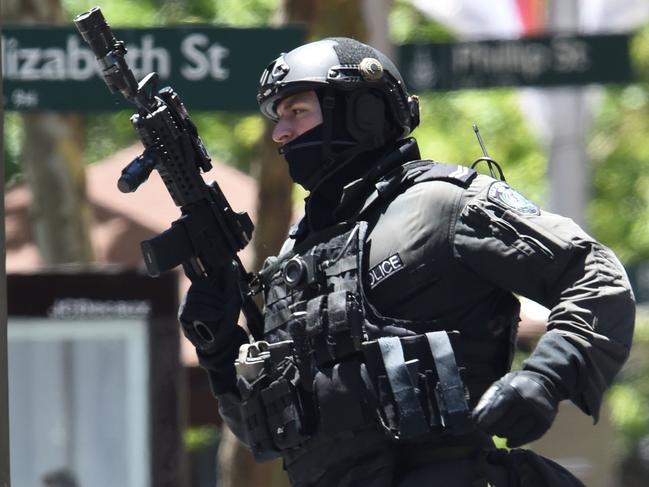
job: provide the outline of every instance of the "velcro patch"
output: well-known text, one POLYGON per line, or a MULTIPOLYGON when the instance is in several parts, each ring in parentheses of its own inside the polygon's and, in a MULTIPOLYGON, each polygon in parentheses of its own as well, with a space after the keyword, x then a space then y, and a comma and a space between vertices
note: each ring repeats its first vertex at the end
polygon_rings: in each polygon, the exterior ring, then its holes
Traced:
POLYGON ((472 180, 477 175, 476 171, 468 167, 459 165, 429 161, 431 165, 414 179, 415 183, 434 180, 444 180, 467 187, 472 180))
POLYGON ((540 213, 539 207, 531 202, 503 181, 497 181, 492 183, 488 191, 488 199, 493 202, 506 209, 512 210, 523 215, 539 215, 540 213))
POLYGON ((402 261, 398 253, 396 253, 381 262, 369 270, 369 280, 370 288, 372 289, 387 278, 404 268, 402 261))

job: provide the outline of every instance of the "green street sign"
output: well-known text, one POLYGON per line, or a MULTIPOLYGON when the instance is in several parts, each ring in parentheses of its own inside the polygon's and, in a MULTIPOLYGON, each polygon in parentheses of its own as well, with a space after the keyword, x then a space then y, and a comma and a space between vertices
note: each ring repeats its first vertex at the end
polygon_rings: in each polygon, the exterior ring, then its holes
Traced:
MULTIPOLYGON (((551 86, 625 82, 633 80, 629 52, 629 34, 586 36, 563 36, 437 44, 407 44, 399 47, 400 69, 410 91, 447 90, 509 86, 551 86)), ((142 29, 115 29, 116 38, 125 41, 128 50, 127 59, 138 80, 153 70, 160 74, 160 86, 172 86, 180 95, 189 110, 220 110, 243 111, 256 110, 255 96, 259 77, 264 67, 281 52, 286 52, 304 42, 305 34, 302 27, 240 29, 199 25, 142 29)), ((127 104, 119 95, 111 95, 102 80, 94 56, 74 27, 30 26, 7 26, 2 30, 1 49, 4 103, 7 110, 30 111, 54 110, 61 111, 103 111, 127 108, 127 104)))
MULTIPOLYGON (((189 110, 210 110, 251 111, 257 109, 255 97, 259 78, 264 68, 282 52, 286 52, 303 43, 305 34, 303 27, 291 26, 279 29, 267 28, 231 28, 193 25, 189 26, 140 29, 114 29, 116 39, 124 41, 128 51, 126 58, 138 81, 153 70, 160 74, 160 87, 173 86, 189 110)), ((37 26, 28 27, 7 26, 2 29, 1 52, 5 109, 20 111, 41 111, 45 110, 90 112, 131 108, 119 95, 111 95, 101 76, 99 67, 92 52, 73 26, 67 27, 37 26)))
POLYGON ((409 89, 413 92, 431 90, 451 90, 475 88, 502 87, 582 85, 594 83, 618 83, 632 80, 628 34, 573 36, 561 35, 524 39, 479 41, 439 44, 410 44, 399 47, 400 70, 409 89))

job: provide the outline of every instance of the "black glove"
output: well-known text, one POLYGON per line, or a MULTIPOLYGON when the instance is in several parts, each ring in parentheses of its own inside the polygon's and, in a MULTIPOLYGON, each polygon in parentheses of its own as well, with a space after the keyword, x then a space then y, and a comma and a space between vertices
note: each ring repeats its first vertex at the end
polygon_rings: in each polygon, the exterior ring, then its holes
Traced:
POLYGON ((242 304, 242 299, 238 284, 238 274, 234 266, 225 266, 213 283, 206 278, 193 281, 179 309, 179 318, 184 334, 196 348, 200 358, 223 353, 232 340, 246 334, 237 324, 238 318, 242 304))
POLYGON ((524 370, 509 373, 493 384, 483 395, 473 412, 473 417, 478 427, 490 434, 507 438, 507 446, 511 448, 517 447, 540 438, 551 426, 556 416, 559 401, 563 399, 551 381, 539 373, 524 370))

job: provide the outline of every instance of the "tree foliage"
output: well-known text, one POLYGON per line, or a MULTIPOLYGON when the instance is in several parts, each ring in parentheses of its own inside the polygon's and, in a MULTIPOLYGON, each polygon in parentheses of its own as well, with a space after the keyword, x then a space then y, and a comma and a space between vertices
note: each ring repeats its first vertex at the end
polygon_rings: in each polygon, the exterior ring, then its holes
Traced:
POLYGON ((22 142, 22 132, 20 122, 16 114, 9 113, 5 113, 4 124, 4 137, 3 152, 5 168, 5 183, 10 184, 19 178, 21 174, 20 159, 20 149, 22 142))
POLYGON ((390 39, 396 44, 419 42, 441 42, 453 40, 453 36, 450 31, 440 24, 432 21, 428 18, 424 16, 407 0, 394 0, 389 19, 390 31, 390 39))
MULTIPOLYGON (((596 192, 591 215, 595 231, 613 245, 626 262, 641 262, 649 259, 649 149, 647 135, 649 131, 649 25, 633 36, 631 51, 637 83, 627 86, 608 89, 595 126, 589 147, 596 173, 596 192)), ((649 442, 649 325, 649 312, 639 306, 633 345, 629 359, 609 394, 612 407, 612 418, 619 434, 617 439, 621 450, 623 483, 629 487, 645 485, 649 470, 649 458, 646 453, 649 442)))
MULTIPOLYGON (((423 157, 441 161, 471 165, 482 153, 472 128, 473 123, 477 124, 491 156, 501 164, 508 182, 539 204, 543 204, 546 187, 545 174, 546 160, 536 139, 529 129, 518 107, 518 97, 514 91, 500 89, 487 92, 470 91, 441 94, 422 94, 420 101, 422 109, 421 124, 414 134, 419 143, 423 157)), ((476 168, 482 172, 487 171, 484 163, 476 168)))
POLYGON ((588 148, 594 170, 594 199, 591 204, 590 219, 595 235, 615 249, 624 262, 629 263, 649 260, 649 170, 649 140, 646 136, 649 132, 649 26, 635 35, 631 47, 632 58, 638 82, 625 86, 610 87, 606 91, 593 128, 588 148))

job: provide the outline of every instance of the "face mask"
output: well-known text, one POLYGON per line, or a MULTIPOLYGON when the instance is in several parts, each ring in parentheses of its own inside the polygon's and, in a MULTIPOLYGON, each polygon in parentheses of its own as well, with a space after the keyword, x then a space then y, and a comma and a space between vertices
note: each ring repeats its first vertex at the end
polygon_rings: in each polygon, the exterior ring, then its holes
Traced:
MULTIPOLYGON (((322 160, 322 132, 323 126, 321 124, 302 134, 280 148, 280 152, 288 163, 289 173, 292 179, 310 192, 325 174, 327 168, 322 160)), ((352 142, 335 140, 331 142, 332 148, 332 152, 339 152, 350 146, 354 145, 352 142)))

